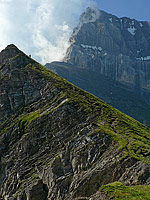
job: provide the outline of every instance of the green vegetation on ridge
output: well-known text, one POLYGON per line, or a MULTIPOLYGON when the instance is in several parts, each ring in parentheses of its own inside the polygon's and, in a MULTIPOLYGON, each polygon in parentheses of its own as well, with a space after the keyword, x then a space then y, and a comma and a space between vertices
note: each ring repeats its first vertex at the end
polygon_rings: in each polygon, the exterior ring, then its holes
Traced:
POLYGON ((61 95, 64 97, 62 93, 66 95, 66 97, 70 103, 78 105, 82 108, 86 115, 92 115, 94 114, 96 119, 97 119, 96 123, 98 126, 97 132, 102 133, 109 134, 119 147, 124 153, 124 157, 129 156, 137 159, 142 161, 146 163, 150 163, 150 130, 142 124, 128 116, 115 109, 97 97, 75 86, 46 68, 37 63, 33 65, 26 66, 32 69, 36 73, 38 73, 41 77, 41 72, 46 79, 50 80, 50 84, 52 84, 54 88, 56 88, 61 91, 61 95))
MULTIPOLYGON (((150 130, 146 127, 140 123, 110 106, 106 103, 95 96, 75 86, 59 76, 52 72, 50 70, 35 62, 34 64, 29 64, 25 67, 35 75, 35 77, 42 78, 44 77, 54 90, 56 87, 59 92, 56 101, 58 103, 56 108, 58 109, 62 104, 60 102, 67 98, 67 102, 74 105, 79 107, 87 116, 95 116, 95 124, 98 126, 97 131, 99 134, 103 133, 107 134, 111 136, 112 140, 114 140, 120 149, 120 151, 123 151, 123 158, 127 156, 133 157, 146 163, 150 163, 150 130)), ((45 106, 29 113, 26 113, 18 117, 19 123, 20 128, 26 129, 33 121, 38 119, 42 115, 49 105, 45 105, 45 106)), ((0 135, 1 134, 5 133, 9 127, 13 127, 10 125, 4 129, 0 131, 0 135)), ((56 109, 54 108, 45 114, 50 114, 50 112, 54 112, 56 109)))
POLYGON ((71 64, 60 62, 55 62, 51 63, 46 65, 46 66, 53 71, 56 71, 58 75, 62 76, 63 77, 72 83, 81 88, 97 96, 121 111, 143 123, 149 124, 150 120, 150 114, 149 116, 150 107, 143 99, 140 94, 133 92, 131 88, 127 85, 122 84, 107 77, 98 72, 95 72, 87 69, 83 69, 78 67, 71 64))
POLYGON ((39 117, 39 112, 37 111, 35 112, 33 112, 22 116, 21 119, 20 124, 20 128, 23 128, 28 126, 31 122, 39 117))
POLYGON ((141 186, 143 185, 135 186, 126 186, 119 182, 115 182, 101 187, 100 190, 100 191, 105 193, 106 194, 113 200, 150 200, 150 186, 141 186))
MULTIPOLYGON (((15 147, 16 135, 21 145, 37 137, 37 142, 35 146, 35 152, 40 150, 42 142, 51 141, 52 138, 55 138, 53 134, 61 130, 61 126, 57 128, 57 121, 55 122, 56 126, 51 127, 50 121, 55 117, 60 117, 63 110, 62 105, 67 104, 65 108, 73 108, 75 111, 75 116, 77 113, 77 119, 75 122, 78 126, 79 121, 85 122, 82 120, 78 119, 78 114, 85 119, 86 123, 92 126, 93 130, 92 135, 96 134, 96 139, 102 138, 101 136, 109 135, 112 139, 113 149, 117 148, 121 151, 118 162, 124 161, 123 159, 127 157, 131 157, 146 163, 150 163, 150 131, 148 127, 146 127, 137 121, 115 109, 97 97, 81 89, 80 89, 36 62, 35 63, 26 65, 25 69, 29 73, 31 72, 32 81, 36 80, 35 84, 43 80, 45 85, 40 88, 44 89, 43 96, 36 101, 28 105, 9 119, 10 120, 4 122, 0 131, 0 136, 4 137, 7 133, 15 137, 12 141, 13 145, 9 146, 11 150, 15 147), (51 136, 49 140, 47 140, 47 136, 51 136)), ((129 200, 142 199, 146 199, 149 194, 148 193, 147 187, 145 187, 142 194, 142 186, 137 186, 132 189, 119 183, 115 183, 109 187, 104 186, 100 189, 108 194, 113 198, 123 199, 126 196, 130 197, 129 200), (137 196, 133 196, 135 190, 139 198, 137 196), (121 190, 122 188, 122 192, 118 194, 117 192, 121 190)), ((57 149, 60 150, 57 142, 54 148, 48 149, 50 160, 53 156, 56 158, 57 149)), ((30 174, 32 181, 36 181, 39 179, 37 171, 31 171, 30 174)), ((91 150, 95 148, 91 143, 87 143, 88 150, 91 150)), ((39 161, 41 163, 45 162, 46 166, 48 166, 50 161, 44 159, 39 161)), ((72 119, 74 113, 70 111, 64 113, 68 115, 68 113, 72 119)), ((72 131, 70 136, 74 138, 76 132, 72 131)), ((24 150, 20 153, 22 163, 22 157, 25 153, 24 150)), ((106 144, 109 148, 109 142, 111 143, 110 138, 106 144)), ((111 164, 116 164, 115 161, 110 160, 111 164)), ((25 187, 22 181, 20 188, 25 187)), ((32 145, 30 145, 29 152, 32 150, 32 145)), ((105 151, 111 154, 109 149, 105 151)), ((47 156, 44 151, 44 155, 47 156)))

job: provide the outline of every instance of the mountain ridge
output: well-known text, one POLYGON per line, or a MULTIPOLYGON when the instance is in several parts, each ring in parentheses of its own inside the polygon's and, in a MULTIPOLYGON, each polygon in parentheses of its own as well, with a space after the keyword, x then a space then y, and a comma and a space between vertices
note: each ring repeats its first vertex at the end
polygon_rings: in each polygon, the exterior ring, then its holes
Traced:
MULTIPOLYGON (((41 199, 45 200, 80 199, 90 199, 92 194, 99 190, 100 186, 115 181, 120 181, 127 185, 148 185, 150 173, 149 170, 150 160, 149 129, 135 120, 115 109, 93 95, 78 88, 25 55, 20 52, 19 56, 14 55, 12 59, 6 58, 6 62, 1 64, 0 73, 0 79, 3 83, 0 87, 0 98, 7 89, 12 87, 11 96, 0 100, 13 101, 13 108, 15 112, 10 113, 6 118, 0 115, 1 122, 0 129, 0 198, 11 200, 36 200, 41 199), (6 74, 1 74, 4 69, 8 69, 6 74), (17 101, 15 100, 17 95, 17 101)), ((8 108, 5 108, 6 113, 8 108)))
POLYGON ((133 91, 131 87, 113 80, 108 77, 97 72, 92 71, 87 69, 81 69, 81 68, 68 63, 60 62, 53 62, 45 65, 46 67, 55 73, 66 79, 72 83, 80 88, 85 90, 93 94, 106 102, 112 106, 132 117, 144 124, 149 125, 150 120, 149 115, 149 111, 150 109, 149 104, 146 103, 140 95, 133 91))

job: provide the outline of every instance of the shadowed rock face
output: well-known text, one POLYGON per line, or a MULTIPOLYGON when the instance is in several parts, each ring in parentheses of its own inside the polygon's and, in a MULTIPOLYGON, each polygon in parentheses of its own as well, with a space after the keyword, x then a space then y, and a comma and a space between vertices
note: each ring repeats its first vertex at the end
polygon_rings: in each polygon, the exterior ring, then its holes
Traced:
POLYGON ((124 17, 122 18, 117 18, 117 17, 99 10, 99 16, 92 21, 88 20, 93 15, 93 9, 88 8, 86 12, 82 14, 79 25, 74 31, 70 40, 70 46, 67 51, 64 61, 72 64, 79 67, 98 72, 114 80, 122 83, 127 84, 137 92, 143 95, 144 99, 148 102, 150 102, 150 22, 137 21, 137 20, 124 17))
POLYGON ((45 81, 40 79, 40 83, 38 80, 34 79, 33 78, 29 71, 27 71, 25 67, 29 64, 33 63, 33 61, 16 47, 13 45, 9 45, 7 48, 0 53, 0 123, 7 119, 19 109, 30 103, 34 102, 36 100, 41 97, 41 86, 39 85, 45 85, 45 81))
POLYGON ((149 169, 150 158, 149 153, 150 149, 148 141, 150 140, 149 129, 131 118, 118 111, 96 97, 76 87, 39 64, 27 56, 13 45, 6 48, 0 55, 3 55, 0 71, 0 89, 1 93, 0 100, 2 105, 0 109, 0 148, 0 198, 10 200, 49 200, 83 199, 78 197, 83 197, 88 200, 91 195, 97 191, 101 185, 118 180, 123 182, 128 185, 141 184, 150 184, 150 174, 149 169))

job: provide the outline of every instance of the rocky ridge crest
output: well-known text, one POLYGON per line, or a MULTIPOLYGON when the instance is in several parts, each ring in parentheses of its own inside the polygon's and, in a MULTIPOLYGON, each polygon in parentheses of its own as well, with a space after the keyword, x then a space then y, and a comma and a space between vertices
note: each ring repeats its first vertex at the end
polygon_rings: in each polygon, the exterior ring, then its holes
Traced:
POLYGON ((0 72, 0 89, 1 93, 0 100, 9 106, 7 107, 1 107, 0 126, 0 198, 10 200, 49 200, 87 199, 99 189, 101 185, 116 181, 120 181, 127 185, 150 184, 150 173, 149 169, 150 163, 149 129, 148 128, 110 106, 96 97, 78 88, 39 64, 27 56, 13 45, 6 48, 2 53, 3 57, 0 72))

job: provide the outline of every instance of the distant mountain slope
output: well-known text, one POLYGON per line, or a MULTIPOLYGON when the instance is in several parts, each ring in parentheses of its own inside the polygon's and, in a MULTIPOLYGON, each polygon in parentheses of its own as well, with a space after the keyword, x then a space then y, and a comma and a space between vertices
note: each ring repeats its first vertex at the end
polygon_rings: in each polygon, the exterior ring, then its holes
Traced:
POLYGON ((96 72, 86 69, 82 69, 73 65, 68 63, 58 62, 53 62, 49 64, 44 65, 48 68, 56 73, 74 84, 79 87, 97 96, 108 103, 114 107, 136 119, 141 122, 146 124, 149 125, 150 119, 150 105, 144 101, 141 95, 132 90, 132 88, 127 85, 118 82, 111 79, 100 73, 96 72))
POLYGON ((148 94, 144 97, 149 101, 150 87, 149 85, 150 79, 150 22, 140 22, 134 19, 125 18, 118 18, 114 16, 103 11, 95 11, 89 8, 81 15, 80 22, 77 28, 75 28, 71 38, 70 39, 70 47, 69 47, 64 60, 69 63, 73 64, 76 66, 99 72, 107 76, 116 81, 129 84, 137 90, 142 94, 148 94), (97 12, 99 12, 99 16, 92 21, 90 20, 93 15, 97 16, 97 12))
MULTIPOLYGON (((135 118, 143 122, 145 121, 149 124, 150 100, 150 22, 139 21, 125 17, 119 18, 115 16, 99 10, 94 10, 88 7, 87 10, 81 15, 79 25, 74 30, 70 40, 70 46, 67 51, 64 60, 65 63, 69 63, 71 70, 65 68, 64 66, 63 75, 59 74, 63 76, 78 86, 87 90, 106 101, 115 107, 135 118), (110 83, 104 84, 104 87, 102 88, 102 81, 98 79, 98 74, 95 82, 93 79, 94 72, 106 77, 110 79, 110 83), (102 89, 106 90, 112 90, 112 83, 120 85, 117 96, 117 88, 115 85, 115 94, 112 99, 108 93, 103 94, 102 89), (84 85, 80 82, 84 82, 85 78, 82 71, 88 72, 90 74, 86 76, 86 81, 90 84, 84 85), (125 88, 130 91, 129 97, 124 95, 124 88, 121 92, 121 87, 125 88), (68 70, 69 70, 70 74, 72 69, 74 78, 67 78, 68 70), (97 86, 98 82, 101 86, 99 91, 97 86), (119 94, 120 101, 116 98, 119 94), (133 98, 133 103, 131 100, 131 95, 133 98), (75 73, 76 69, 77 68, 78 73, 75 73), (80 78, 79 84, 78 82, 78 78, 80 78), (127 105, 127 110, 124 109, 127 105)), ((56 71, 59 75, 58 65, 56 71)))
POLYGON ((99 189, 101 185, 107 184, 114 181, 120 181, 128 185, 146 185, 150 184, 150 129, 110 106, 98 98, 80 89, 36 62, 27 56, 13 45, 10 45, 0 53, 0 114, 0 122, 0 199, 17 200, 63 200, 74 199, 80 197, 87 197, 87 199, 99 189))

